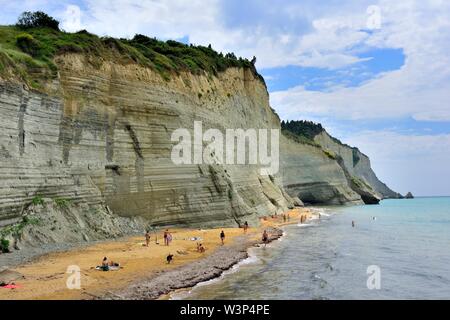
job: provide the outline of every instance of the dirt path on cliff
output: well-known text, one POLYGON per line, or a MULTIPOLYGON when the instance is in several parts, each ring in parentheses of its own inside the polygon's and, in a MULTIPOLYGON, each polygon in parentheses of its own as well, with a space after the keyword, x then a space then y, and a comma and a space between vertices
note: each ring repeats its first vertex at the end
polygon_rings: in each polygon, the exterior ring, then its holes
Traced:
POLYGON ((149 248, 144 246, 145 241, 144 237, 134 237, 118 241, 106 242, 62 252, 48 254, 12 270, 25 277, 14 282, 21 287, 12 290, 0 287, 0 300, 29 299, 54 299, 58 300, 79 299, 153 299, 177 289, 191 287, 200 282, 216 277, 247 256, 247 249, 261 241, 262 229, 270 229, 271 241, 283 235, 277 227, 287 224, 298 223, 300 215, 312 215, 308 209, 295 209, 289 212, 291 221, 284 221, 282 216, 262 220, 259 228, 250 228, 245 236, 242 229, 236 228, 200 230, 182 229, 170 229, 174 240, 169 247, 164 246, 164 241, 161 233, 157 233, 159 244, 155 243, 155 235, 153 233, 149 248), (69 290, 66 284, 71 274, 67 273, 69 266, 76 266, 80 269, 81 289, 69 290), (105 256, 114 261, 120 262, 122 270, 105 272, 95 270, 105 256), (196 251, 196 242, 201 242, 207 251, 203 254, 196 251), (219 235, 223 229, 226 235, 225 245, 221 247, 219 235), (173 263, 168 265, 165 259, 169 253, 174 255, 173 263), (193 237, 202 238, 198 241, 191 241, 193 237))

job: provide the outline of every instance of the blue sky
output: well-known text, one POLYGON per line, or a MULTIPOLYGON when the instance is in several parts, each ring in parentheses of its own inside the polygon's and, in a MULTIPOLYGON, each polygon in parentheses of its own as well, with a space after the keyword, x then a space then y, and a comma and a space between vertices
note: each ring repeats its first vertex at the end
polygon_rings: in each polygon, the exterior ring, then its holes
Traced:
POLYGON ((86 29, 95 34, 128 37, 141 33, 165 39, 175 39, 204 45, 211 44, 218 50, 250 58, 257 55, 257 69, 265 76, 271 96, 271 104, 283 119, 307 119, 323 123, 329 132, 345 142, 357 146, 372 158, 372 164, 379 177, 394 189, 402 193, 410 191, 419 195, 450 195, 450 54, 450 2, 437 0, 420 1, 356 0, 341 1, 285 0, 209 0, 143 0, 90 0, 64 1, 38 0, 12 1, 0 0, 0 24, 14 23, 18 15, 25 10, 43 10, 58 18, 67 32, 86 29))

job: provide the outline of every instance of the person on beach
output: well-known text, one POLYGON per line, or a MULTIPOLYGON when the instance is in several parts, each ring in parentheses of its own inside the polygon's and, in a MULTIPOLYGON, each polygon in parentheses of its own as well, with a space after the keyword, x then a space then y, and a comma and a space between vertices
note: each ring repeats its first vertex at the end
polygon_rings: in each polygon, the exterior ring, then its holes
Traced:
POLYGON ((267 245, 268 241, 268 234, 266 230, 265 229, 262 236, 262 240, 265 246, 267 245))
POLYGON ((286 215, 284 213, 283 215, 283 222, 286 223, 287 219, 286 215))
POLYGON ((118 267, 121 265, 118 263, 116 263, 112 261, 108 261, 110 260, 106 257, 104 257, 103 261, 102 259, 101 270, 105 271, 109 271, 110 269, 110 267, 118 267))
POLYGON ((104 257, 103 261, 102 262, 101 267, 103 271, 109 271, 109 262, 107 257, 104 257))
POLYGON ((287 216, 287 220, 290 221, 290 214, 288 212, 287 216))
POLYGON ((222 230, 220 234, 220 237, 222 245, 224 245, 225 235, 224 231, 222 230))
POLYGON ((247 231, 249 227, 249 225, 247 221, 245 221, 244 225, 243 229, 244 227, 244 233, 247 233, 247 231))
POLYGON ((147 231, 145 235, 146 247, 149 247, 149 243, 150 243, 151 236, 149 231, 147 231))
POLYGON ((167 228, 166 231, 164 233, 164 242, 165 246, 169 246, 169 231, 167 228))
POLYGON ((172 234, 169 232, 167 237, 168 245, 170 245, 171 241, 172 243, 173 238, 172 234))
POLYGON ((168 264, 172 264, 171 263, 173 260, 174 255, 173 257, 173 255, 169 253, 169 254, 166 259, 168 264))
POLYGON ((203 245, 201 244, 200 243, 199 247, 198 251, 199 249, 199 253, 204 253, 205 251, 205 249, 203 245))

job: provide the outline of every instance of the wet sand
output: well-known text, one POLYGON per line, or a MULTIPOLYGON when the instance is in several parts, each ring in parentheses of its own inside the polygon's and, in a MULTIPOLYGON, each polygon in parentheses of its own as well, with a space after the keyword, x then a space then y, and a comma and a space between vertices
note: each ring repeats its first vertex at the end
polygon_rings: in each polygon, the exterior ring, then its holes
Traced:
POLYGON ((312 215, 308 209, 295 209, 289 212, 291 219, 285 223, 281 216, 261 221, 259 228, 250 228, 245 235, 242 229, 236 228, 199 230, 185 229, 169 229, 173 236, 173 240, 170 246, 164 246, 162 232, 157 233, 159 244, 157 244, 153 233, 149 248, 144 246, 145 241, 143 236, 96 244, 62 252, 48 254, 12 270, 23 275, 25 278, 14 282, 21 287, 17 289, 0 288, 0 300, 27 299, 53 300, 88 299, 155 299, 174 290, 191 287, 200 282, 220 276, 221 273, 248 256, 247 249, 260 243, 263 229, 269 230, 270 241, 277 239, 283 234, 279 227, 287 224, 298 223, 300 215, 312 215), (81 271, 81 290, 68 290, 66 282, 70 274, 66 273, 69 266, 78 266, 81 271), (95 270, 105 256, 121 265, 121 270, 106 272, 95 270), (206 249, 206 253, 198 253, 196 249, 197 242, 201 242, 206 249), (221 245, 219 234, 223 229, 226 235, 225 246, 221 245), (174 255, 173 264, 167 264, 166 258, 169 253, 174 255), (202 241, 190 241, 194 237, 201 237, 202 241))

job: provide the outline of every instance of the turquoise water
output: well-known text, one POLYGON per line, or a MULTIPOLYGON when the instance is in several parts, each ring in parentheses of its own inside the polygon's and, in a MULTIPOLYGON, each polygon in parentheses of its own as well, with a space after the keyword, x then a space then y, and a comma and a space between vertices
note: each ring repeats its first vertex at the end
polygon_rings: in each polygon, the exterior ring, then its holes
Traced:
POLYGON ((290 226, 286 228, 286 235, 279 241, 265 248, 251 249, 251 257, 217 280, 202 284, 189 292, 173 298, 202 299, 450 299, 450 198, 418 198, 413 200, 385 200, 378 206, 362 206, 319 209, 322 213, 322 219, 313 221, 305 226, 290 226), (369 290, 367 285, 368 275, 367 270, 368 266, 378 266, 380 289, 369 290), (356 221, 356 228, 351 227, 351 221, 356 221))

